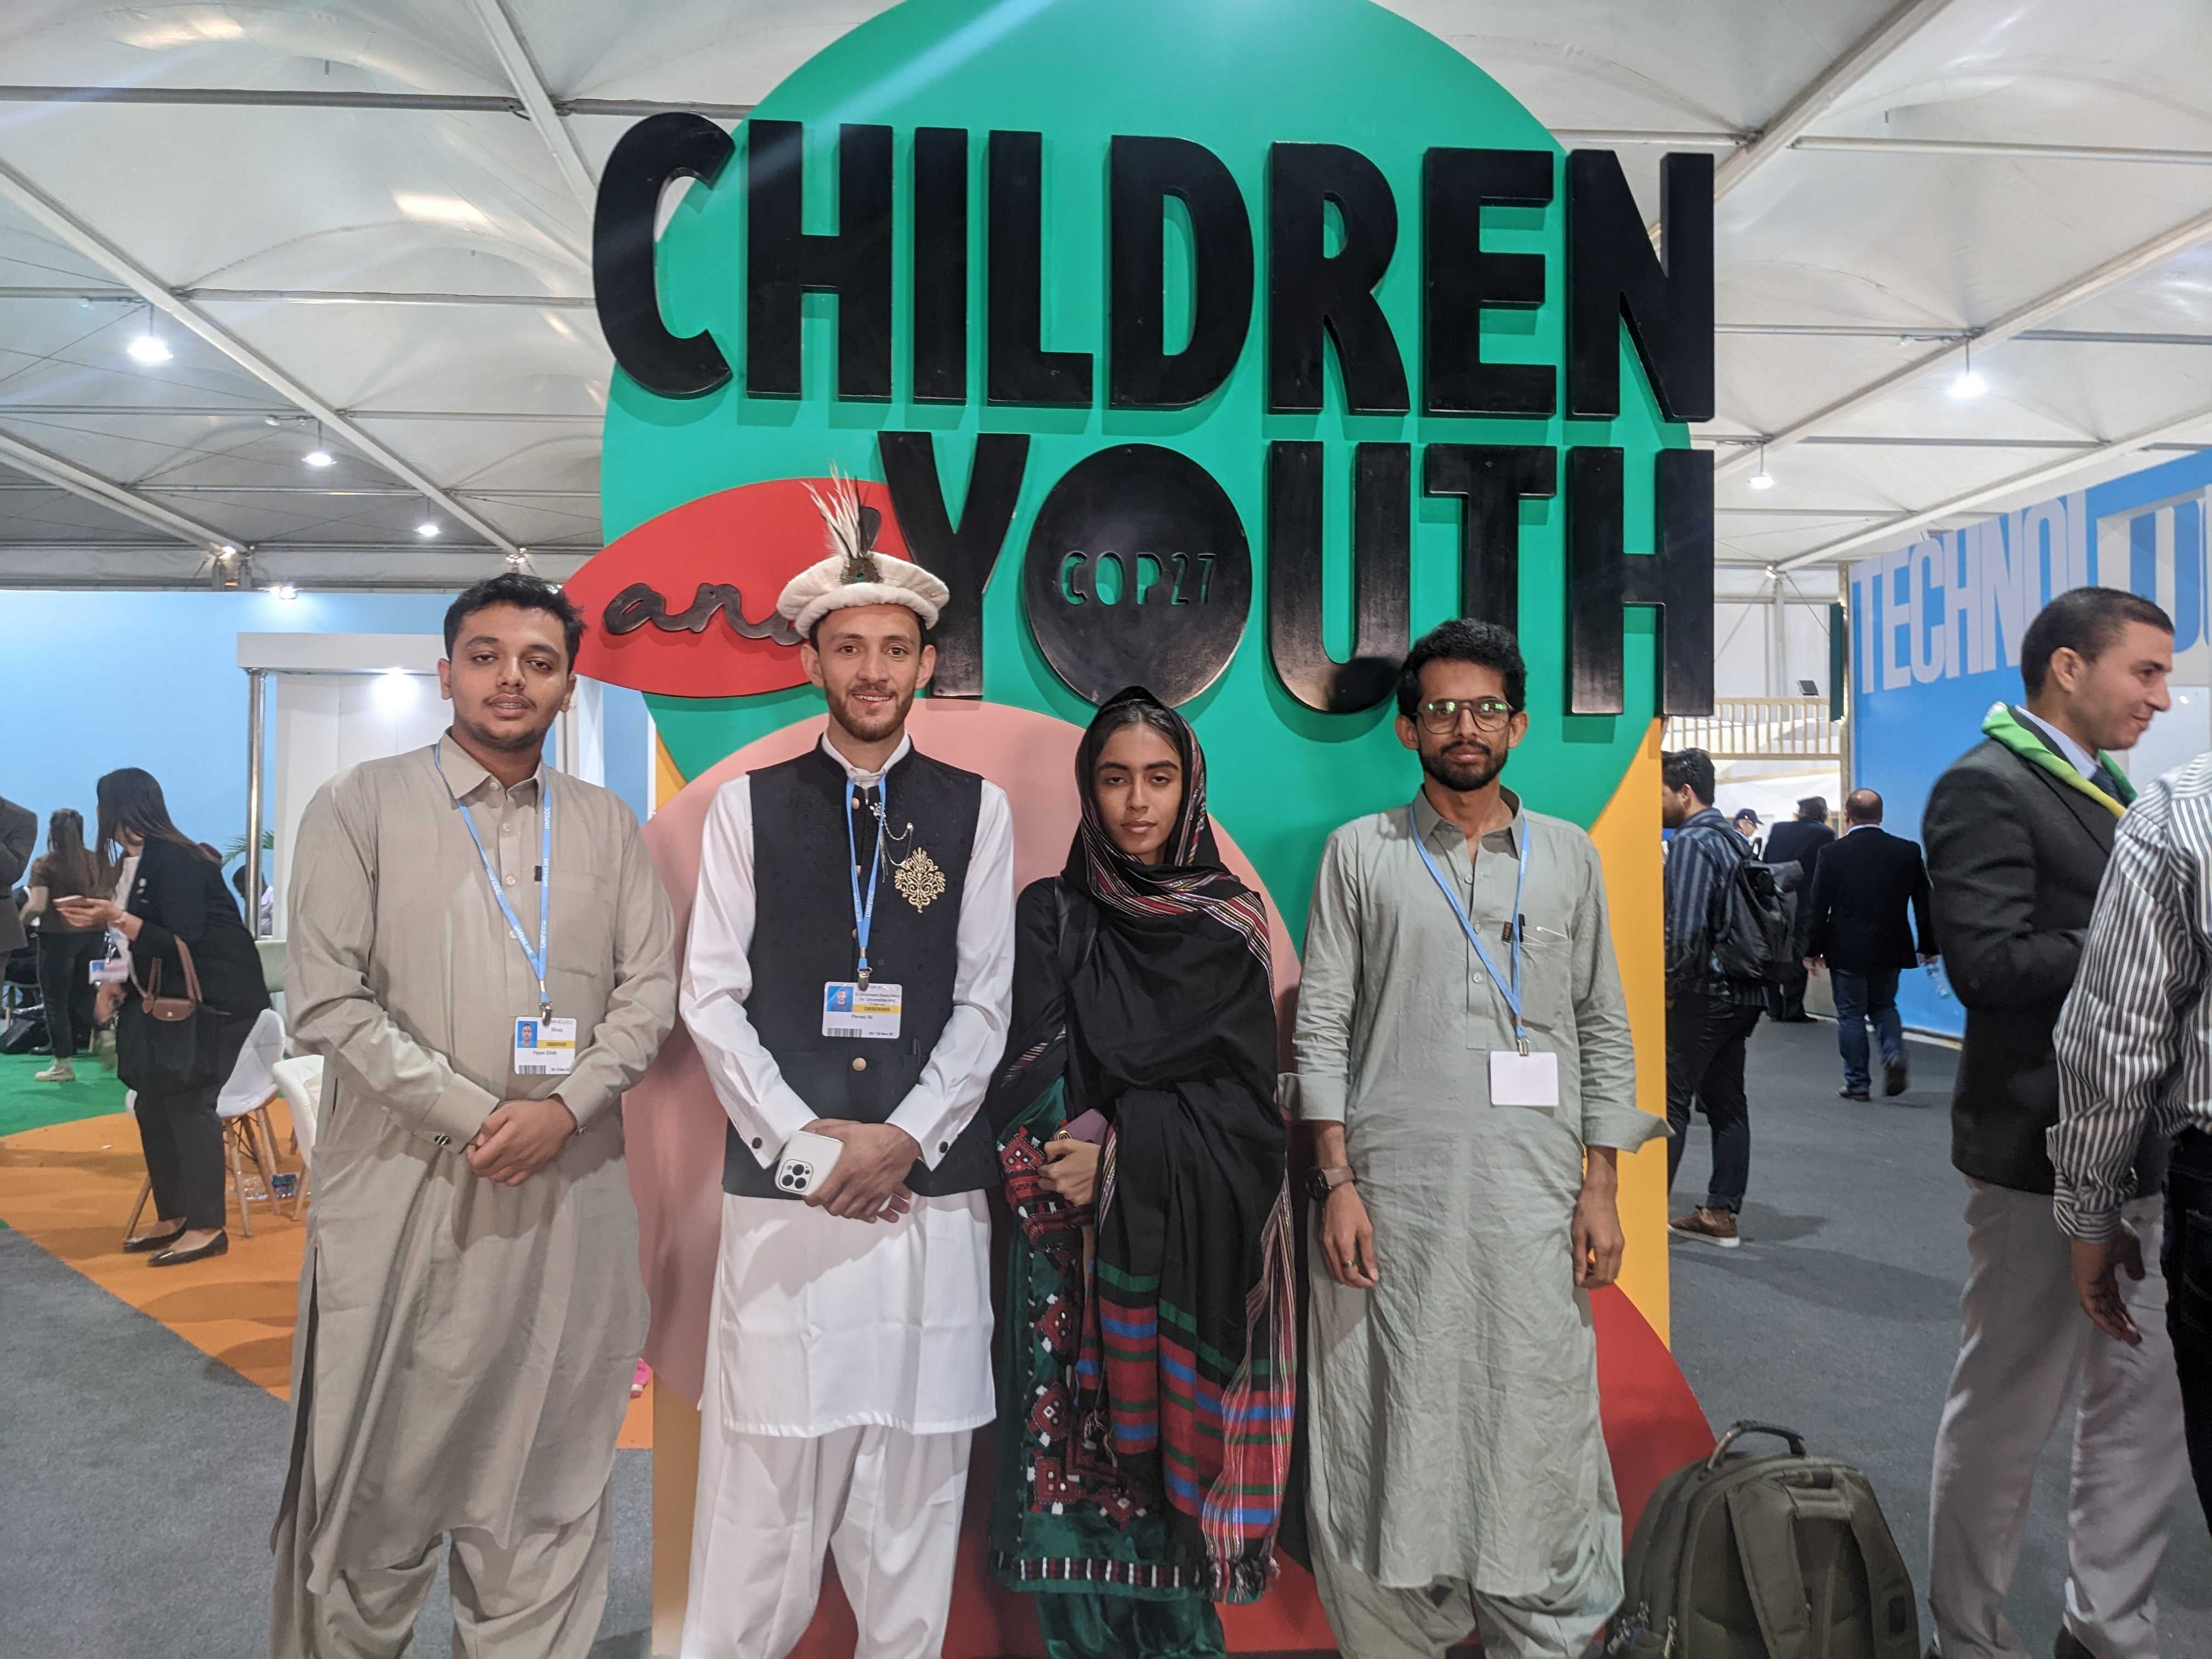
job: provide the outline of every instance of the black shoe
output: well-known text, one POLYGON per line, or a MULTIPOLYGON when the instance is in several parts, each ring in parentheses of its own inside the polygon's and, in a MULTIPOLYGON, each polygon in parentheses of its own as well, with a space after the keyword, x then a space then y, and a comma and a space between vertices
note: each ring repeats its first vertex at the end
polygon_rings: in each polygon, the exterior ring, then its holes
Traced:
POLYGON ((1884 1063, 1884 1094, 1891 1097, 1905 1092, 1909 1085, 1909 1068, 1905 1060, 1901 1054, 1898 1059, 1884 1063))
POLYGON ((126 1241, 122 1248, 125 1253, 144 1253, 163 1249, 188 1230, 183 1226, 166 1233, 142 1236, 126 1241))
POLYGON ((204 1259, 226 1254, 228 1247, 227 1232, 219 1232, 205 1244, 187 1251, 167 1249, 153 1256, 149 1265, 157 1267, 186 1265, 204 1259))
POLYGON ((2094 1650, 2073 1634, 2071 1631, 2062 1625, 2054 1641, 2054 1659, 2099 1659, 2094 1650))
POLYGON ((1870 1100, 1869 1091, 1846 1087, 1838 1091, 1838 1097, 1850 1101, 1865 1103, 1870 1100))

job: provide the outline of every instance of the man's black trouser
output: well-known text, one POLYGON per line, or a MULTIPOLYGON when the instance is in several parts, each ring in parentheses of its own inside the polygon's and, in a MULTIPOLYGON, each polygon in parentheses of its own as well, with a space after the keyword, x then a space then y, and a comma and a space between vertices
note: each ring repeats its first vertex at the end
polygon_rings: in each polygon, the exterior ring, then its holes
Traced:
POLYGON ((2190 1129, 2176 1140, 2166 1182, 2164 1234, 2160 1267, 2167 1285, 2167 1319, 2183 1398, 2186 1443, 2193 1479, 2209 1522, 2212 1521, 2212 1135, 2190 1129))
POLYGON ((1744 1078, 1746 1043, 1759 1017, 1759 1008, 1685 990, 1678 994, 1667 1015, 1667 1077, 1669 1191, 1680 1165, 1694 1101, 1701 1101, 1711 1128, 1713 1159, 1706 1207, 1739 1212, 1747 1186, 1750 1138, 1744 1078))

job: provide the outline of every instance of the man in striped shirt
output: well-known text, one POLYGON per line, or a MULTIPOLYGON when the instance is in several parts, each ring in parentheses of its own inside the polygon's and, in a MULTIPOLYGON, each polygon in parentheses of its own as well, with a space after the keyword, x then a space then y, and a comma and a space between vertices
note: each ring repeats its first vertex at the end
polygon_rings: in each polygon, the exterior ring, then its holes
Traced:
POLYGON ((2100 892, 2081 969, 2056 1036, 2060 1069, 2060 1120, 2047 1135, 2055 1174, 2054 1218, 2071 1242, 2073 1277, 2083 1310, 2104 1334, 2135 1351, 2131 1362, 2158 1370, 2178 1366, 2190 1461, 2201 1501, 2212 1516, 2212 998, 2207 995, 2212 945, 2207 910, 2208 876, 2212 876, 2212 754, 2147 787, 2121 825, 2100 892), (2175 1139, 2166 1187, 2162 1238, 2130 1223, 2131 1167, 2146 1127, 2175 1139), (2145 1244, 2160 1252, 2160 1272, 2146 1273, 2145 1244))

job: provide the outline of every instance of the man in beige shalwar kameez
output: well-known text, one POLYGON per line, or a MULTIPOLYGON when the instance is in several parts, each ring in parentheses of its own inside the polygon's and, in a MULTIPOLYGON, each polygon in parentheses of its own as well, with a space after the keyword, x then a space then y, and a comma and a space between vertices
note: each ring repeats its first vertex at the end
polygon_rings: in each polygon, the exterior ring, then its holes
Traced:
POLYGON ((454 725, 434 747, 362 765, 332 781, 307 808, 295 848, 286 989, 294 1042, 327 1060, 313 1155, 314 1190, 294 1351, 292 1462, 273 1543, 277 1558, 270 1639, 275 1659, 360 1659, 404 1653, 448 1537, 455 1653, 471 1659, 583 1659, 595 1638, 607 1592, 612 1457, 647 1318, 619 1115, 621 1093, 644 1072, 675 1017, 672 912, 630 813, 612 794, 539 764, 544 734, 571 692, 579 621, 568 600, 519 574, 471 588, 449 611, 444 682, 454 725))

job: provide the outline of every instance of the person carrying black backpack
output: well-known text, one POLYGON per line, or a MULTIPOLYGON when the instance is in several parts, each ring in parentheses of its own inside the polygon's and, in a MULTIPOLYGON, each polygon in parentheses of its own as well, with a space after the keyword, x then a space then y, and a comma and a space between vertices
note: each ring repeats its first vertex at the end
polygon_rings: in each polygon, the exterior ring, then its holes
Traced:
POLYGON ((1662 820, 1673 834, 1664 873, 1669 1189, 1680 1165, 1694 1098, 1702 1100, 1712 1135, 1712 1169, 1705 1202, 1669 1224, 1675 1233, 1732 1249, 1740 1243, 1737 1218, 1747 1185, 1751 1133, 1744 1079, 1746 1046, 1767 995, 1768 951, 1761 942, 1764 933, 1780 928, 1779 965, 1786 967, 1790 917, 1769 866, 1753 863, 1748 846, 1714 807, 1715 773, 1708 753, 1689 749, 1662 754, 1662 820))

